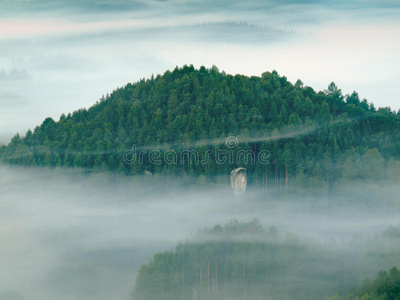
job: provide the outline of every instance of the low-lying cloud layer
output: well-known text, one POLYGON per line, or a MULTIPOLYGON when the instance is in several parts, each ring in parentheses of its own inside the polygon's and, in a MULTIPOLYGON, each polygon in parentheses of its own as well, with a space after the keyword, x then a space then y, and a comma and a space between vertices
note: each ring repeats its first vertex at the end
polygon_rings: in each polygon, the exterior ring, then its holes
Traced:
MULTIPOLYGON (((49 299, 130 299, 138 269, 150 260, 155 253, 173 249, 176 244, 203 228, 225 223, 233 219, 248 220, 259 218, 265 229, 274 224, 283 238, 287 232, 327 243, 333 239, 342 242, 361 235, 365 237, 379 233, 390 225, 398 225, 398 210, 391 201, 397 198, 399 188, 391 185, 362 186, 358 188, 376 197, 384 195, 386 206, 380 201, 380 210, 363 202, 352 208, 347 204, 316 210, 309 207, 307 199, 278 200, 264 190, 255 190, 251 187, 242 196, 235 196, 230 187, 228 175, 226 183, 205 188, 198 186, 188 187, 175 178, 124 177, 107 174, 88 175, 76 170, 67 169, 51 170, 44 168, 29 169, 0 166, 0 255, 3 270, 0 274, 0 299, 9 299, 11 293, 18 299, 44 300, 49 299)), ((352 201, 344 196, 343 203, 352 201)))

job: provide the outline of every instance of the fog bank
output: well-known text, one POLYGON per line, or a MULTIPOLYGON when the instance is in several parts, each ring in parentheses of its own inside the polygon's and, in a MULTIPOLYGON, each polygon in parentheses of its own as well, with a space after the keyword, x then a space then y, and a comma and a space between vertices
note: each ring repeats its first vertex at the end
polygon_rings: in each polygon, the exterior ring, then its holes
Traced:
POLYGON ((140 177, 136 178, 103 174, 87 174, 83 171, 67 169, 53 170, 42 168, 29 169, 1 165, 0 171, 0 257, 2 268, 0 275, 0 299, 62 299, 130 299, 138 269, 150 260, 155 253, 173 249, 176 244, 203 228, 225 223, 232 219, 247 220, 258 218, 266 228, 274 224, 282 236, 289 233, 326 242, 332 239, 345 240, 360 234, 366 236, 379 233, 390 225, 399 225, 397 212, 391 209, 378 211, 365 206, 351 211, 336 208, 319 210, 310 209, 307 205, 298 204, 298 199, 276 199, 265 191, 249 188, 248 192, 238 197, 231 190, 229 181, 209 187, 194 186, 188 187, 177 179, 140 177))

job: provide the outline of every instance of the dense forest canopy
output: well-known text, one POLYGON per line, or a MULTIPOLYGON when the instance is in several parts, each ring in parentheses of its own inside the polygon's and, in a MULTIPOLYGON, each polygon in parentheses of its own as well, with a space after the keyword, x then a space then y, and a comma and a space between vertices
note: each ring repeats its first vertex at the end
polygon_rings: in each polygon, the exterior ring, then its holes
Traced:
POLYGON ((219 71, 217 67, 196 69, 186 65, 157 76, 118 88, 88 109, 80 109, 67 115, 63 114, 57 122, 50 118, 23 136, 15 135, 9 144, 0 147, 0 159, 4 162, 29 166, 80 167, 94 172, 109 171, 132 175, 148 173, 158 175, 171 174, 175 177, 190 177, 192 181, 203 183, 226 178, 234 167, 246 167, 250 183, 277 193, 294 191, 317 198, 321 193, 330 194, 343 182, 362 180, 376 181, 399 178, 400 140, 400 115, 389 108, 376 109, 372 103, 360 98, 356 92, 346 95, 332 82, 325 91, 316 92, 298 80, 294 85, 275 71, 263 73, 261 77, 233 76, 219 71), (172 149, 178 155, 189 149, 196 150, 201 160, 211 153, 205 163, 195 163, 187 159, 170 164, 164 158, 158 163, 152 163, 150 149, 158 149, 161 155, 172 149), (218 161, 214 149, 217 144, 222 149, 245 154, 234 160, 218 161), (139 160, 126 161, 124 154, 134 145, 139 149, 148 149, 139 160), (230 136, 236 137, 238 144, 231 150, 223 141, 230 136), (246 151, 250 151, 254 159, 246 160, 246 151), (265 156, 262 162, 258 159, 261 153, 265 156))

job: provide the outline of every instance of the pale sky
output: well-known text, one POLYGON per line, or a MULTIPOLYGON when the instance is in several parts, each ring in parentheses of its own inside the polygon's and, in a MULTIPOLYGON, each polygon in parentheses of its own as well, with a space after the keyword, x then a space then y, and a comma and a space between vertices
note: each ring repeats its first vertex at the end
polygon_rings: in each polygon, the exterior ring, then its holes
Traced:
POLYGON ((192 64, 196 67, 217 65, 219 69, 231 74, 260 75, 266 71, 276 70, 294 83, 298 79, 318 91, 325 89, 333 80, 345 94, 355 91, 378 107, 386 105, 398 111, 400 104, 400 1, 359 0, 355 1, 324 1, 304 0, 267 1, 207 0, 200 1, 186 0, 142 1, 68 0, 0 0, 0 144, 7 143, 16 132, 22 134, 40 124, 48 116, 57 120, 61 114, 92 105, 102 96, 125 84, 187 64, 192 64))

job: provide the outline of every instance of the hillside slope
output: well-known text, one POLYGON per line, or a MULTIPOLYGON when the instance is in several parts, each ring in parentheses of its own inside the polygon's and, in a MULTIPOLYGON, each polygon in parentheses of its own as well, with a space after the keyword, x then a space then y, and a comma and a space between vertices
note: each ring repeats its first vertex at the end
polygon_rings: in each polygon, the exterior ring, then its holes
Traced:
POLYGON ((333 82, 325 91, 317 92, 298 80, 294 85, 275 71, 263 73, 261 77, 233 76, 220 71, 215 67, 208 69, 202 67, 198 70, 191 66, 185 66, 115 90, 88 109, 80 109, 70 114, 61 116, 58 122, 48 118, 39 126, 22 137, 16 135, 9 144, 0 148, 0 157, 3 162, 24 165, 83 167, 95 171, 111 171, 134 175, 149 171, 156 174, 192 175, 200 182, 206 182, 217 176, 227 176, 233 167, 243 166, 247 167, 250 184, 256 184, 277 192, 295 189, 303 193, 312 193, 318 187, 330 192, 337 183, 349 180, 379 180, 398 177, 400 150, 400 116, 388 108, 377 109, 365 99, 361 100, 356 92, 344 96, 333 82), (235 155, 225 160, 219 158, 216 149, 235 155), (142 151, 140 159, 138 154, 127 159, 133 146, 142 151), (197 150, 199 161, 189 155, 182 155, 184 151, 197 150), (234 145, 225 145, 225 139, 231 135, 234 145), (151 155, 151 150, 156 150, 156 161, 151 155), (164 155, 168 152, 176 151, 169 156, 164 155))

